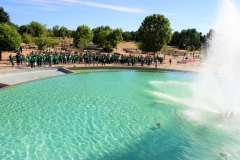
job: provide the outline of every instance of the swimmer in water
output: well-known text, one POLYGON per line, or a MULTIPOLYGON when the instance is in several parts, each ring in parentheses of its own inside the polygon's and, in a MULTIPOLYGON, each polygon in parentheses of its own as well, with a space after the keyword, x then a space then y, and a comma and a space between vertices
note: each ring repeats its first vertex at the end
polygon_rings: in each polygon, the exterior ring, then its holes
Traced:
POLYGON ((160 122, 157 122, 156 124, 159 129, 160 126, 160 122))

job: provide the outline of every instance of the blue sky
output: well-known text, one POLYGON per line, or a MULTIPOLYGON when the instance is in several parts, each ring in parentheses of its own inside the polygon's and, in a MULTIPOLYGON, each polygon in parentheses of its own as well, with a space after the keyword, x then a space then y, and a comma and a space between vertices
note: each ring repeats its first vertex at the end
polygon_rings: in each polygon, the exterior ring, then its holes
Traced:
MULTIPOLYGON (((205 34, 212 28, 213 28, 218 14, 218 10, 221 0, 1 0, 0 4, 10 16, 12 22, 20 26, 28 24, 32 21, 36 21, 47 25, 47 28, 51 28, 56 25, 68 27, 68 29, 75 30, 80 25, 84 24, 90 27, 91 29, 102 25, 108 25, 112 28, 121 28, 125 31, 137 31, 142 22, 146 16, 154 14, 162 14, 170 20, 171 28, 175 31, 181 31, 182 29, 195 28, 200 32, 205 34)), ((232 0, 239 9, 240 4, 239 0, 232 0)))

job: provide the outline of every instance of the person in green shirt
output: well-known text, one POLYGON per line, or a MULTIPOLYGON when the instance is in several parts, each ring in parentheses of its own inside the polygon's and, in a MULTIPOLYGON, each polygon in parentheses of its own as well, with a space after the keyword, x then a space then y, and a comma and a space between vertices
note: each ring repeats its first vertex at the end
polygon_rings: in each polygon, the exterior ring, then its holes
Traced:
POLYGON ((66 63, 69 64, 69 55, 70 54, 66 53, 66 63))
POLYGON ((33 68, 34 64, 34 58, 33 57, 35 56, 31 55, 29 57, 30 67, 33 68))
POLYGON ((38 66, 37 65, 36 60, 36 56, 35 55, 31 57, 31 68, 38 66))
POLYGON ((68 64, 71 64, 72 62, 72 54, 69 54, 68 59, 68 64))
POLYGON ((44 65, 44 55, 42 53, 39 57, 40 68, 42 65, 44 65))
POLYGON ((10 53, 9 58, 9 59, 12 65, 12 69, 14 66, 14 59, 12 55, 10 53))
POLYGON ((89 56, 86 56, 85 61, 85 67, 87 64, 87 62, 90 67, 90 60, 89 56))
POLYGON ((37 66, 40 66, 40 55, 38 55, 40 54, 36 55, 36 58, 37 66))
POLYGON ((53 58, 51 54, 49 57, 49 66, 52 66, 53 60, 53 58))
POLYGON ((109 54, 107 54, 106 59, 106 63, 109 64, 110 64, 110 58, 109 54))
POLYGON ((27 53, 25 60, 26 62, 26 67, 28 67, 29 61, 29 57, 27 53))
POLYGON ((75 65, 78 61, 78 56, 75 52, 74 59, 74 63, 75 65))
POLYGON ((104 55, 102 55, 102 67, 104 65, 105 67, 106 61, 106 56, 104 55))
POLYGON ((24 55, 22 54, 20 54, 20 63, 22 66, 22 62, 24 59, 24 55))
POLYGON ((89 65, 93 63, 93 57, 90 53, 89 56, 89 65))
POLYGON ((94 66, 96 64, 98 67, 98 62, 99 58, 98 55, 95 54, 94 57, 94 66))

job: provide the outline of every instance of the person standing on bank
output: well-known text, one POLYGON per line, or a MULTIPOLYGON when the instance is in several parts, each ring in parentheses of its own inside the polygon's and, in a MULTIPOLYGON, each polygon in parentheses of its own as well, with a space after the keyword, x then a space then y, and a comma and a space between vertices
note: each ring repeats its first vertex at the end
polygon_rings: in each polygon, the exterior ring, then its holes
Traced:
POLYGON ((22 66, 22 61, 24 60, 24 56, 21 52, 20 57, 20 63, 22 66))
POLYGON ((12 65, 12 69, 14 66, 14 59, 12 55, 10 53, 9 58, 9 59, 12 65))
POLYGON ((19 49, 22 54, 22 47, 21 45, 19 49))
POLYGON ((169 64, 170 62, 170 67, 172 62, 171 58, 170 57, 169 64))
POLYGON ((21 57, 20 58, 20 54, 19 51, 16 55, 17 66, 19 66, 21 57))

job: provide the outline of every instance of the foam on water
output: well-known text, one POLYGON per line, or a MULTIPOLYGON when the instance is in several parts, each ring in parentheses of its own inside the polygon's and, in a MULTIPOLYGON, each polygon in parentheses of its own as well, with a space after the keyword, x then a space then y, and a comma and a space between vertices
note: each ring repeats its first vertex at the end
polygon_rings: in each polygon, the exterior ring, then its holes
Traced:
POLYGON ((161 87, 164 85, 175 85, 184 86, 182 85, 187 86, 191 85, 191 83, 183 82, 175 81, 169 80, 171 81, 150 81, 150 84, 155 85, 161 87))
POLYGON ((163 99, 165 100, 155 101, 157 102, 161 102, 174 104, 185 106, 190 106, 193 104, 189 103, 188 98, 187 99, 185 98, 178 97, 178 96, 165 93, 161 92, 157 91, 159 92, 148 91, 149 93, 158 97, 162 99, 163 99))

